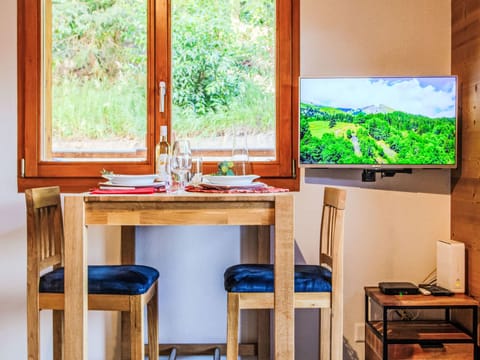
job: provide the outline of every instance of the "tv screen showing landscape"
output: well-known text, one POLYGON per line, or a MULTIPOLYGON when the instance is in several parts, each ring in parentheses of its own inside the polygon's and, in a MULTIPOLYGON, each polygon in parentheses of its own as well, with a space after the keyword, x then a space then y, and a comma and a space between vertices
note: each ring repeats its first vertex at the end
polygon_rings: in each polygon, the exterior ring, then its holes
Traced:
POLYGON ((456 161, 456 144, 457 78, 453 76, 437 76, 433 77, 404 77, 300 78, 300 147, 299 152, 300 164, 305 167, 413 168, 418 167, 432 168, 455 167, 456 161))

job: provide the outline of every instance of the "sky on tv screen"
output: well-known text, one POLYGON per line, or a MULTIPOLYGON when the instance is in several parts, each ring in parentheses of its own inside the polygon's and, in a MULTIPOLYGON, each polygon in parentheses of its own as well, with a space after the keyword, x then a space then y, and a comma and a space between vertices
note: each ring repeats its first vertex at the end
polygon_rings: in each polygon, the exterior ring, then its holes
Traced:
POLYGON ((342 108, 360 109, 373 105, 384 105, 390 108, 408 113, 427 116, 432 118, 447 117, 456 117, 456 77, 448 77, 372 78, 371 78, 320 78, 312 79, 304 78, 301 82, 301 102, 310 104, 342 108))

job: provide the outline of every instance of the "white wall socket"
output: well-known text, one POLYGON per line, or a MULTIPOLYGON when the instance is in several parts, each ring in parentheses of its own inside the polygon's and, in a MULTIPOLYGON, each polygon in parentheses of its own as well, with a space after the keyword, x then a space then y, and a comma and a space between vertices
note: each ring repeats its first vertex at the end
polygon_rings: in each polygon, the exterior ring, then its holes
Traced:
POLYGON ((354 332, 354 341, 357 342, 365 342, 365 324, 363 323, 355 323, 354 332))

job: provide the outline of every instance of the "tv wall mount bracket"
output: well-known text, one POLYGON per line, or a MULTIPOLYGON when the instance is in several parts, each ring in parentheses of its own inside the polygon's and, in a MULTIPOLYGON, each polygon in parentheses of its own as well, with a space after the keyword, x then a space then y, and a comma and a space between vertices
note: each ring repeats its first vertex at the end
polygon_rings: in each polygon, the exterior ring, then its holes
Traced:
POLYGON ((382 178, 387 177, 391 177, 395 176, 396 173, 403 173, 410 174, 412 173, 412 169, 387 169, 389 170, 383 169, 364 169, 362 173, 362 182, 375 182, 376 180, 376 173, 380 173, 382 178))

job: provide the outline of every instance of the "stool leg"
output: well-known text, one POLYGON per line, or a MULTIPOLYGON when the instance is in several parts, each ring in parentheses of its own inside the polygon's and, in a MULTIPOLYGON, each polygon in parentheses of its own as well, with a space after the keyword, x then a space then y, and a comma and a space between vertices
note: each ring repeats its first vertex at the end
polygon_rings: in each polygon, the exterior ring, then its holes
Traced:
POLYGON ((30 311, 31 307, 27 309, 27 316, 28 322, 27 326, 28 332, 28 345, 27 343, 28 351, 28 359, 33 360, 40 360, 40 332, 39 315, 40 315, 38 310, 35 312, 34 310, 30 311))
POLYGON ((130 296, 130 335, 131 347, 130 352, 131 356, 131 360, 144 360, 144 345, 143 341, 144 337, 144 333, 143 304, 142 296, 136 295, 138 296, 130 296))
POLYGON ((221 358, 221 353, 220 348, 216 347, 214 350, 213 360, 220 360, 221 358))
POLYGON ((158 346, 159 343, 158 338, 158 284, 159 283, 155 282, 152 297, 147 305, 148 331, 148 352, 149 360, 158 360, 159 355, 158 346))
POLYGON ((319 330, 320 334, 319 339, 319 354, 320 360, 330 360, 331 354, 331 312, 330 308, 321 308, 319 311, 319 330))
POLYGON ((170 352, 168 360, 175 360, 176 358, 176 354, 177 350, 174 346, 174 348, 172 348, 171 352, 170 352))
POLYGON ((234 293, 228 293, 227 304, 227 360, 238 360, 238 353, 239 341, 238 337, 239 331, 239 318, 240 314, 239 303, 239 298, 238 294, 234 293))

